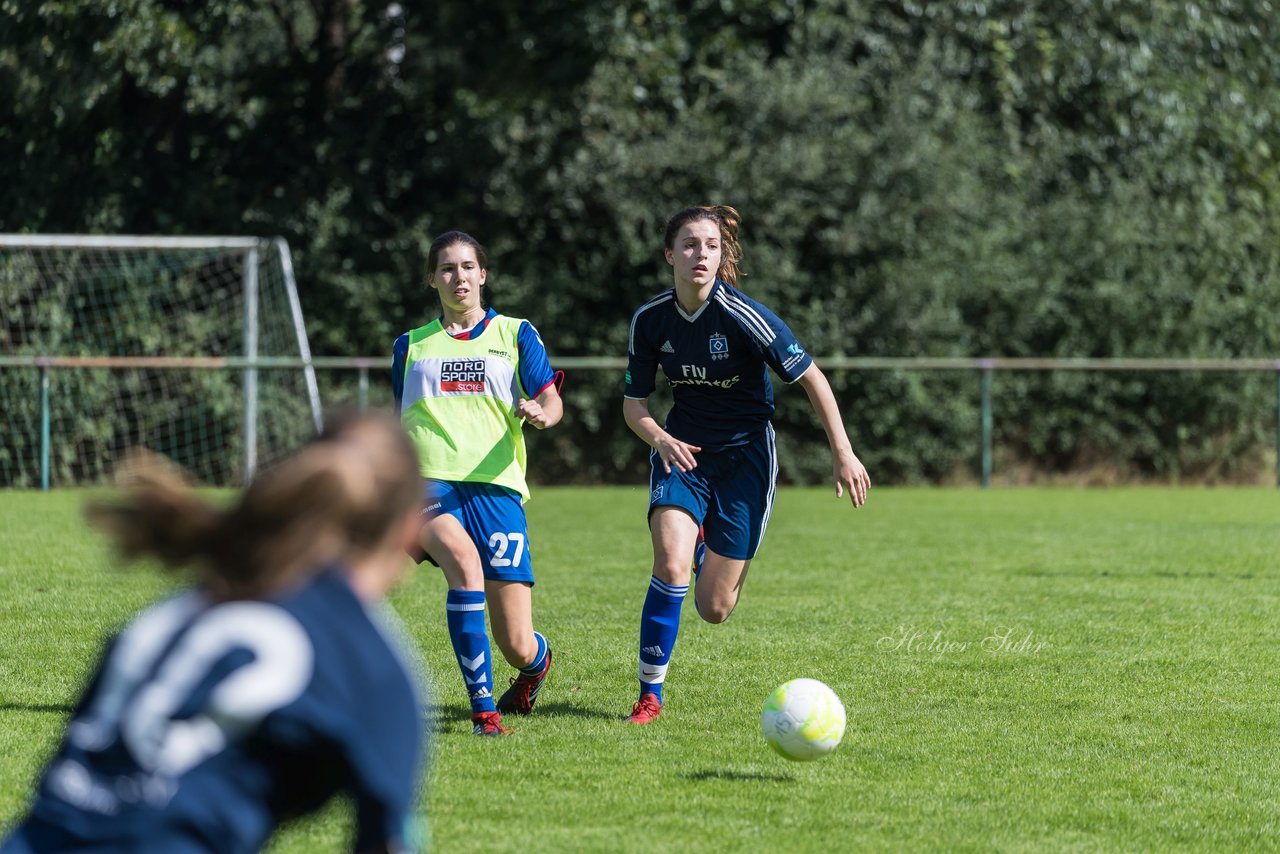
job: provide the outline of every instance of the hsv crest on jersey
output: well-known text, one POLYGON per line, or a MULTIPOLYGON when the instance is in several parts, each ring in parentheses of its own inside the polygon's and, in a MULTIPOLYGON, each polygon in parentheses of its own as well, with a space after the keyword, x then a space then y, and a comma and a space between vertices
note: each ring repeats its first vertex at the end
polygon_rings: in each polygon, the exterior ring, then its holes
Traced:
POLYGON ((729 358, 728 341, 724 334, 715 333, 709 337, 709 350, 712 360, 720 360, 729 358))
POLYGON ((485 393, 486 388, 486 376, 485 361, 481 359, 456 359, 444 361, 441 366, 440 381, 441 392, 485 393))

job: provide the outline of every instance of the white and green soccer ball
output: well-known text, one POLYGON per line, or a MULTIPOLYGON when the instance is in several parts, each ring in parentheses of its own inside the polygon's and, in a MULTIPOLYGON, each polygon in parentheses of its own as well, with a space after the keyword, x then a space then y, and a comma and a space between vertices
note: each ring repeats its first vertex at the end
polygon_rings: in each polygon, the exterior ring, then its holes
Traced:
POLYGON ((766 700, 761 717, 761 726, 765 739, 772 748, 786 758, 801 761, 811 761, 829 753, 840 743, 846 727, 846 713, 837 695, 824 683, 815 679, 801 678, 786 682, 773 691, 766 700))

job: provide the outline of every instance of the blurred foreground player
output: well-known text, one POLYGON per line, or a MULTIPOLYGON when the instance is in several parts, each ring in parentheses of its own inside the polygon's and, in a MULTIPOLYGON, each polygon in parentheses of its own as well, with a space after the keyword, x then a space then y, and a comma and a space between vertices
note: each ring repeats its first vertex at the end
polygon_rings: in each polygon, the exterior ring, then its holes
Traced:
POLYGON ((146 610, 114 638, 76 709, 63 741, 41 777, 31 810, 0 848, 4 854, 31 852, 257 852, 284 820, 316 810, 338 791, 351 795, 356 808, 355 851, 384 852, 416 851, 416 807, 423 755, 422 707, 416 679, 379 603, 409 565, 403 551, 416 535, 422 488, 412 447, 394 418, 347 415, 292 458, 259 476, 229 508, 207 502, 188 489, 180 471, 161 457, 137 454, 122 467, 123 496, 87 510, 128 558, 153 557, 170 568, 191 567, 195 586, 146 610))

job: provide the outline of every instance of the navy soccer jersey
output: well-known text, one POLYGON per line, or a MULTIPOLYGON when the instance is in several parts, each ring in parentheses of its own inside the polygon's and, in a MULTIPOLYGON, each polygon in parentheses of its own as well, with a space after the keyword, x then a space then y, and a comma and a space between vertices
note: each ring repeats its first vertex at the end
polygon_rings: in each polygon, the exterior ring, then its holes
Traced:
POLYGON ((355 849, 409 850, 416 835, 412 827, 423 749, 422 704, 400 642, 355 594, 339 570, 330 570, 310 580, 302 588, 272 600, 213 603, 194 590, 144 611, 113 643, 74 714, 63 743, 43 774, 31 814, 3 850, 147 850, 257 852, 282 820, 314 810, 339 790, 351 794, 356 806, 355 849))
POLYGON ((634 399, 645 399, 655 390, 656 370, 660 366, 672 388, 673 404, 664 427, 679 440, 711 450, 742 445, 765 429, 775 408, 768 367, 787 383, 795 382, 813 363, 790 329, 770 309, 717 279, 705 303, 690 315, 679 306, 673 288, 653 298, 638 309, 631 322, 624 395, 634 399))

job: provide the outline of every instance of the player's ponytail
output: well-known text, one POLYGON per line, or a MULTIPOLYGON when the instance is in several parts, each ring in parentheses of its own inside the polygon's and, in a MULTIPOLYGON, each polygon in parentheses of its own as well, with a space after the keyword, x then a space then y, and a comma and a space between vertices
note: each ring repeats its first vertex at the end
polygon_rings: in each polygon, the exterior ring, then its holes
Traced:
POLYGON ((90 519, 104 529, 126 558, 155 557, 168 569, 192 566, 200 583, 217 599, 256 598, 285 587, 329 562, 370 551, 386 537, 392 525, 422 499, 416 454, 398 422, 388 416, 344 416, 299 453, 257 477, 230 507, 219 507, 195 494, 181 469, 164 458, 144 451, 132 454, 117 477, 125 492, 117 501, 91 503, 86 511, 90 519))
POLYGON ((738 236, 742 217, 735 208, 725 205, 717 205, 710 208, 719 224, 721 232, 722 256, 718 276, 723 281, 735 287, 741 274, 740 266, 742 251, 738 236))
POLYGON ((681 228, 688 223, 704 219, 714 221, 718 226, 721 233, 722 255, 717 277, 728 284, 736 286, 740 276, 745 275, 741 270, 742 251, 739 236, 741 217, 736 209, 727 205, 715 205, 711 206, 697 206, 686 208, 672 215, 668 220, 664 236, 664 246, 668 249, 674 249, 676 236, 681 228))
POLYGON ((223 512, 192 492, 187 472, 163 456, 141 449, 136 449, 128 453, 116 470, 116 484, 125 490, 126 497, 115 501, 90 501, 84 510, 89 520, 104 530, 115 543, 122 556, 127 559, 146 557, 157 558, 167 569, 183 566, 202 555, 221 524, 223 512))

